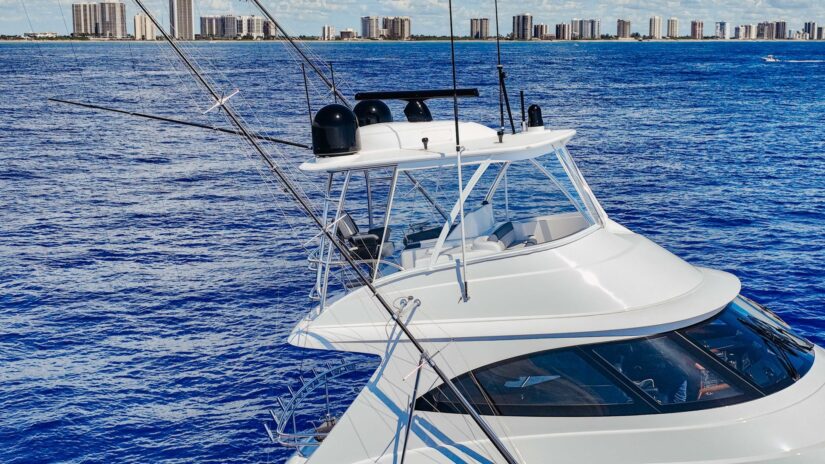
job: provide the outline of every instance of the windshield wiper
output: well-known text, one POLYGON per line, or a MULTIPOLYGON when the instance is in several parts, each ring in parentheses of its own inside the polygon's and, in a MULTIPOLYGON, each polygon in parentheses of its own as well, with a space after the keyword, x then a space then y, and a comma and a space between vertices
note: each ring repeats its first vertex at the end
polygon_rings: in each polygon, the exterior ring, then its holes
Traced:
POLYGON ((777 357, 787 372, 794 380, 798 380, 800 376, 797 370, 788 357, 787 350, 796 347, 795 343, 787 339, 782 335, 777 332, 771 327, 761 321, 751 320, 739 317, 738 320, 743 324, 752 330, 777 351, 777 357))

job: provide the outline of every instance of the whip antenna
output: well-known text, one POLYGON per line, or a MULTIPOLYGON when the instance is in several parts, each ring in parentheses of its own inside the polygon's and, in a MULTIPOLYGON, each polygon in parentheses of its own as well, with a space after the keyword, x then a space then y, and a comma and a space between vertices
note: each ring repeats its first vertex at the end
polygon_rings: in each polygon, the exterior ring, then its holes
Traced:
POLYGON ((504 129, 504 107, 506 106, 512 133, 515 134, 516 132, 508 95, 505 82, 506 75, 501 62, 501 54, 499 24, 498 1, 494 0, 495 11, 496 33, 497 66, 499 85, 499 98, 500 120, 500 128, 498 134, 500 143, 503 139, 504 129))
POLYGON ((453 26, 452 0, 448 0, 450 28, 451 64, 452 68, 453 103, 455 131, 457 167, 460 217, 460 222, 462 249, 461 263, 462 267, 461 277, 462 277, 461 285, 462 301, 469 301, 469 295, 467 277, 466 254, 466 237, 464 207, 464 198, 461 155, 463 150, 460 144, 460 138, 458 108, 457 82, 456 71, 455 44, 453 26))

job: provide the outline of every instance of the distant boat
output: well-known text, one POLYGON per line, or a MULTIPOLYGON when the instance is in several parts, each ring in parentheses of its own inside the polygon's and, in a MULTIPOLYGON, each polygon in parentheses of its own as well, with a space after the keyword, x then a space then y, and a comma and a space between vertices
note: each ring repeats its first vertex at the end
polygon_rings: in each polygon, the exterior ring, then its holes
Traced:
POLYGON ((780 62, 780 60, 776 57, 773 55, 768 55, 764 57, 763 56, 763 61, 768 62, 780 62))

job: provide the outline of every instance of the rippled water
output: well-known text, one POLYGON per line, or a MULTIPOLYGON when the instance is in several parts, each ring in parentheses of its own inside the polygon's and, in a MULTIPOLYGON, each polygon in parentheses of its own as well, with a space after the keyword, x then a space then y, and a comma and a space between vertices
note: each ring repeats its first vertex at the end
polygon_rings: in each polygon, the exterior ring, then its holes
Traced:
MULTIPOLYGON (((301 243, 310 230, 277 190, 263 182, 244 145, 233 137, 48 104, 46 97, 63 97, 218 124, 221 117, 199 114, 210 105, 161 44, 0 44, 0 417, 0 461, 9 462, 282 462, 289 452, 269 444, 262 427, 267 408, 312 365, 338 355, 307 353, 285 346, 285 336, 307 308, 311 276, 304 263, 301 243)), ((724 269, 741 277, 744 293, 768 305, 814 339, 825 342, 825 264, 825 42, 815 43, 654 43, 504 44, 510 91, 526 90, 529 102, 540 103, 551 126, 579 129, 570 149, 610 216, 695 264, 724 269), (760 57, 770 53, 794 62, 763 63, 760 57)), ((300 73, 279 44, 203 44, 188 46, 222 90, 243 89, 235 101, 252 126, 276 136, 308 142, 307 118, 300 73)), ((347 93, 364 90, 449 87, 448 45, 444 43, 388 44, 316 44, 314 50, 334 63, 337 79, 347 93)), ((494 126, 498 120, 493 45, 458 43, 460 85, 480 87, 482 98, 462 101, 462 115, 494 126)), ((281 160, 292 166, 310 156, 305 151, 288 149, 281 160)), ((430 105, 437 117, 451 117, 449 101, 430 105)), ((312 92, 315 109, 330 99, 319 87, 312 92)), ((318 178, 302 177, 302 184, 312 193, 319 186, 318 178)), ((334 405, 344 407, 353 395, 335 394, 334 405)))

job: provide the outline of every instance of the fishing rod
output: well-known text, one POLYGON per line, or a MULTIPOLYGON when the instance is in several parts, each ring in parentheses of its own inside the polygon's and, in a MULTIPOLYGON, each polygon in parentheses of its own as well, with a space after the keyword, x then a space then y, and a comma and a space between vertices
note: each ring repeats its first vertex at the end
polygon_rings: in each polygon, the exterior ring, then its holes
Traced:
MULTIPOLYGON (((168 123, 185 126, 200 128, 228 134, 238 135, 242 135, 241 131, 234 129, 229 129, 188 121, 149 114, 130 111, 87 103, 66 100, 55 98, 48 98, 47 101, 86 108, 95 110, 106 111, 131 116, 168 123)), ((252 135, 257 139, 307 149, 312 147, 299 143, 253 133, 252 135)))
POLYGON ((344 105, 351 109, 352 107, 346 98, 334 84, 316 64, 309 59, 303 49, 298 45, 294 39, 280 24, 262 3, 258 0, 251 0, 266 18, 274 24, 288 42, 298 53, 303 59, 331 90, 337 99, 340 99, 344 105))
POLYGON ((141 0, 133 0, 156 27, 181 61, 196 79, 224 111, 227 117, 259 155, 279 181, 284 189, 293 199, 325 237, 338 251, 355 274, 360 283, 366 287, 383 308, 389 317, 404 334, 419 353, 421 357, 458 399, 462 406, 508 464, 518 463, 493 430, 479 414, 450 378, 435 361, 409 328, 365 274, 355 261, 347 246, 339 240, 329 228, 325 227, 319 216, 315 213, 309 201, 300 191, 293 181, 271 157, 242 121, 231 105, 206 79, 200 72, 192 60, 179 46, 141 0))

